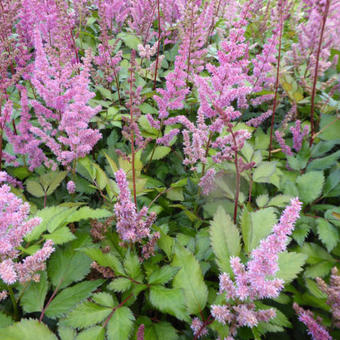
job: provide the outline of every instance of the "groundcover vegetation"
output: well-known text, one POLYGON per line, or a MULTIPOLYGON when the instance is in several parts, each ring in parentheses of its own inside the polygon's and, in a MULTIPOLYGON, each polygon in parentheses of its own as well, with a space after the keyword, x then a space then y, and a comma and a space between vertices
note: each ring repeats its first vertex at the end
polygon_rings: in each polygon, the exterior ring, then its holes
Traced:
POLYGON ((87 0, 1 0, 0 8, 0 340, 75 340, 294 339, 339 339, 340 311, 339 238, 340 144, 340 0, 334 0, 87 0))

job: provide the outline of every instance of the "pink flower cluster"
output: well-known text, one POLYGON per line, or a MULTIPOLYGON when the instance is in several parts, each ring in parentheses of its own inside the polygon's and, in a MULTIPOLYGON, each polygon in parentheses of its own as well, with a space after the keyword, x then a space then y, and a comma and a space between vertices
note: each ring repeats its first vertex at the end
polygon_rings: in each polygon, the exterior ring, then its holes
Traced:
POLYGON ((299 319, 302 323, 304 323, 308 330, 308 332, 311 336, 313 340, 332 340, 332 338, 324 327, 320 325, 321 320, 315 320, 311 311, 307 310, 305 310, 299 306, 295 303, 294 302, 293 307, 298 315, 299 319))
MULTIPOLYGON (((124 170, 120 169, 115 174, 116 181, 119 189, 120 190, 118 200, 114 207, 114 210, 116 218, 116 229, 121 239, 125 242, 140 243, 143 239, 148 238, 151 243, 155 243, 154 238, 159 238, 158 232, 152 235, 150 229, 156 218, 156 214, 152 212, 153 213, 148 214, 148 207, 143 207, 138 213, 135 203, 131 201, 131 197, 127 179, 124 170)), ((147 249, 145 247, 145 253, 147 253, 147 249)))
POLYGON ((28 203, 24 203, 10 191, 10 187, 5 184, 0 187, 0 273, 0 277, 8 286, 18 281, 22 283, 32 280, 39 281, 40 276, 37 272, 45 269, 45 262, 54 250, 52 240, 47 240, 41 249, 21 261, 14 261, 20 257, 20 252, 18 249, 22 244, 24 236, 28 234, 36 226, 40 224, 41 220, 37 218, 28 219, 29 211, 29 207, 28 203))
POLYGON ((251 252, 250 259, 245 267, 239 257, 232 257, 230 260, 231 267, 234 275, 234 282, 231 278, 229 274, 223 272, 220 276, 220 293, 226 293, 227 305, 212 305, 211 312, 216 320, 224 324, 227 323, 230 325, 230 333, 233 337, 236 334, 237 328, 243 326, 254 327, 261 321, 267 321, 275 316, 275 311, 271 309, 261 310, 256 310, 253 301, 265 298, 273 298, 278 296, 283 287, 283 280, 277 278, 273 278, 279 269, 278 264, 278 255, 285 250, 287 245, 288 237, 293 231, 295 222, 298 219, 301 208, 301 202, 296 198, 291 200, 290 205, 286 207, 282 215, 278 224, 274 225, 272 233, 265 239, 261 241, 259 246, 251 252), (235 304, 231 304, 229 300, 238 302, 235 304))

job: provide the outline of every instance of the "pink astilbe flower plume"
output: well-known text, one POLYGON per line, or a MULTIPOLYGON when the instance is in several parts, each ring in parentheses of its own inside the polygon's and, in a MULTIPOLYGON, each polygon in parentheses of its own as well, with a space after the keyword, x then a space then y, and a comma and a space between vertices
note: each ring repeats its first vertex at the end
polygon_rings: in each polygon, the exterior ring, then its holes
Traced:
POLYGON ((21 283, 33 280, 39 282, 39 275, 37 272, 45 269, 45 262, 54 250, 52 240, 47 240, 41 249, 20 261, 20 251, 17 249, 22 245, 24 236, 31 232, 33 228, 40 224, 41 220, 37 218, 28 219, 29 211, 29 203, 24 203, 10 191, 10 187, 5 184, 0 187, 0 277, 6 284, 11 285, 18 281, 21 283))
POLYGON ((294 309, 298 315, 299 321, 300 321, 306 325, 308 332, 311 336, 313 340, 332 340, 332 338, 324 327, 320 325, 320 320, 317 321, 313 316, 312 312, 308 310, 305 310, 298 305, 299 304, 294 303, 293 306, 294 309))
POLYGON ((148 214, 148 207, 143 207, 139 212, 135 204, 131 199, 131 196, 126 175, 123 169, 119 169, 115 174, 116 181, 119 189, 120 190, 117 202, 114 207, 115 216, 117 221, 116 225, 116 229, 123 242, 141 243, 143 239, 149 239, 149 243, 145 244, 143 250, 143 254, 145 258, 149 257, 153 250, 153 246, 159 237, 159 233, 152 234, 150 229, 156 218, 156 214, 153 212, 148 214))
POLYGON ((295 222, 298 218, 302 203, 296 198, 291 200, 290 205, 286 207, 278 223, 274 225, 272 233, 265 239, 261 241, 259 246, 251 252, 250 259, 245 266, 239 257, 234 257, 230 258, 230 263, 234 278, 233 280, 228 273, 222 273, 219 278, 220 284, 220 293, 226 293, 226 305, 212 305, 211 312, 215 319, 221 323, 230 325, 230 335, 235 336, 238 328, 243 326, 252 327, 256 326, 259 322, 268 321, 275 317, 275 309, 258 310, 253 302, 260 299, 277 297, 282 289, 284 283, 282 279, 274 278, 279 269, 278 262, 278 255, 287 248, 288 237, 293 231, 295 222))

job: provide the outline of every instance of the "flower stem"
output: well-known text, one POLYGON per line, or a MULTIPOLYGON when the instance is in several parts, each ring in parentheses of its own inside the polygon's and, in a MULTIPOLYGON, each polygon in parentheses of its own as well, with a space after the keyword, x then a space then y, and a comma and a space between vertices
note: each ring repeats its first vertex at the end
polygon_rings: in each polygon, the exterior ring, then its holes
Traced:
POLYGON ((321 49, 323 37, 326 23, 329 9, 330 5, 330 0, 327 0, 325 6, 325 7, 320 35, 316 57, 316 61, 315 66, 313 83, 311 99, 311 112, 310 116, 311 130, 311 134, 310 141, 309 145, 312 146, 314 140, 315 128, 314 115, 315 107, 315 103, 316 87, 318 75, 319 62, 321 49))
POLYGON ((12 287, 8 286, 8 289, 10 297, 13 307, 13 312, 14 312, 13 316, 14 320, 18 321, 19 319, 18 308, 14 293, 12 287))
POLYGON ((274 125, 275 115, 277 104, 277 97, 279 84, 280 68, 281 54, 282 44, 283 24, 283 11, 282 6, 281 4, 280 12, 280 16, 279 37, 279 48, 277 66, 276 81, 275 86, 275 90, 273 106, 270 133, 269 155, 269 160, 271 159, 272 149, 273 131, 274 125))

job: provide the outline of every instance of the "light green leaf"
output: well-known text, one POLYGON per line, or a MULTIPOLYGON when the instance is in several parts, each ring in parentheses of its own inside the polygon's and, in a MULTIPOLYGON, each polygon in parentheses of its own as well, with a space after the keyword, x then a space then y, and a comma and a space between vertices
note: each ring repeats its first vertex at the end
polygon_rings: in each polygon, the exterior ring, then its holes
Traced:
POLYGON ((47 275, 45 271, 40 274, 40 282, 30 282, 28 288, 24 289, 24 292, 20 300, 20 303, 23 309, 26 313, 39 312, 43 310, 44 304, 45 299, 48 289, 47 275))
POLYGON ((58 245, 59 244, 63 244, 73 240, 76 238, 69 228, 65 226, 54 231, 53 233, 49 234, 43 236, 44 239, 48 239, 52 240, 54 244, 58 245))
MULTIPOLYGON (((170 147, 164 146, 157 146, 155 149, 152 160, 159 160, 165 157, 170 153, 171 149, 170 147)), ((148 155, 148 160, 149 160, 151 156, 151 152, 149 156, 148 155)))
POLYGON ((80 281, 89 273, 90 269, 90 265, 92 261, 84 254, 78 252, 74 252, 73 248, 69 246, 65 249, 60 248, 54 253, 51 256, 48 263, 48 274, 51 281, 55 287, 58 286, 61 288, 63 288, 74 282, 80 281))
POLYGON ((149 294, 150 303, 159 310, 164 313, 167 313, 175 317, 180 320, 188 320, 189 318, 186 312, 185 300, 182 289, 172 289, 166 288, 162 286, 152 286, 150 289, 150 296, 149 294))
POLYGON ((58 333, 61 340, 74 340, 76 335, 76 331, 70 327, 60 326, 58 329, 58 333))
POLYGON ((231 256, 238 256, 240 252, 241 248, 240 241, 240 236, 238 230, 231 219, 226 213, 222 207, 218 207, 213 220, 210 227, 210 237, 211 243, 214 253, 216 257, 216 262, 221 272, 230 272, 230 265, 229 260, 231 256))
POLYGON ((127 278, 116 278, 118 279, 114 279, 107 287, 107 288, 116 292, 124 292, 131 288, 131 280, 127 278))
POLYGON ((0 340, 32 340, 32 334, 35 340, 57 340, 57 338, 49 329, 45 324, 41 323, 37 320, 31 319, 22 319, 21 321, 14 324, 8 327, 0 329, 0 340))
POLYGON ((276 162, 261 162, 259 166, 255 168, 253 175, 253 178, 254 182, 263 183, 270 183, 270 179, 273 174, 275 173, 276 167, 276 162))
POLYGON ((144 278, 144 276, 142 272, 141 264, 137 255, 131 251, 129 250, 126 254, 124 261, 124 267, 126 272, 128 276, 140 282, 142 282, 144 278))
POLYGON ((105 209, 93 209, 89 207, 85 206, 87 207, 82 207, 77 210, 71 214, 69 216, 67 219, 67 223, 76 222, 78 222, 82 220, 106 218, 112 216, 112 212, 109 211, 105 209))
POLYGON ((339 240, 339 234, 337 229, 325 219, 321 218, 317 218, 317 230, 319 238, 326 247, 329 252, 333 251, 332 250, 337 244, 339 240))
POLYGON ((175 328, 168 322, 161 321, 161 322, 146 324, 145 326, 144 335, 144 339, 147 340, 177 340, 178 336, 175 328))
POLYGON ((142 43, 139 38, 135 35, 130 33, 120 32, 117 37, 122 39, 127 46, 132 49, 137 50, 138 45, 142 43))
POLYGON ((9 326, 14 323, 14 321, 11 317, 4 313, 5 312, 0 311, 0 328, 8 327, 9 326))
POLYGON ((48 174, 50 177, 48 183, 48 188, 46 194, 49 195, 53 193, 65 178, 67 174, 67 171, 64 171, 60 172, 52 172, 48 174))
POLYGON ((269 197, 268 194, 261 194, 263 195, 259 195, 256 199, 256 203, 258 207, 262 208, 267 205, 269 201, 269 197))
POLYGON ((261 240, 268 236, 272 231, 273 227, 277 220, 275 213, 273 208, 266 208, 250 213, 251 219, 251 235, 249 245, 246 245, 246 248, 250 251, 254 249, 259 245, 261 240))
POLYGON ((91 292, 100 286, 105 280, 96 280, 94 281, 85 281, 77 284, 71 287, 65 289, 54 298, 47 308, 45 313, 47 317, 54 318, 60 316, 66 313, 71 310, 74 306, 91 295, 91 292))
POLYGON ((176 249, 174 258, 171 266, 180 267, 181 269, 176 275, 173 281, 173 286, 176 288, 182 288, 184 292, 187 309, 190 314, 196 314, 204 310, 206 303, 207 303, 208 291, 207 287, 204 281, 200 265, 196 259, 193 254, 183 247, 178 245, 176 249))
POLYGON ((78 334, 75 340, 104 340, 105 338, 105 330, 103 327, 97 326, 96 326, 83 331, 78 334))
POLYGON ((322 116, 321 114, 320 130, 324 131, 318 136, 323 140, 330 141, 340 140, 340 134, 339 136, 340 126, 340 119, 335 116, 336 115, 323 114, 322 116))
POLYGON ((322 189, 324 182, 324 176, 322 172, 312 171, 311 172, 307 172, 307 173, 298 177, 296 181, 298 190, 299 192, 299 198, 305 203, 311 203, 321 195, 322 189))
POLYGON ((116 274, 121 275, 125 275, 125 272, 123 267, 120 261, 112 252, 108 253, 103 253, 101 249, 93 247, 89 248, 82 248, 78 250, 82 252, 89 256, 92 260, 96 261, 99 265, 106 267, 110 267, 116 274))
POLYGON ((31 194, 36 197, 40 198, 45 196, 45 192, 44 192, 43 188, 39 182, 34 180, 27 180, 26 183, 26 190, 31 194))
POLYGON ((297 277, 298 274, 302 271, 302 267, 305 263, 307 258, 307 255, 299 253, 291 252, 284 252, 279 254, 279 258, 278 262, 279 266, 279 270, 276 276, 277 277, 284 280, 285 285, 286 284, 290 282, 297 277))
POLYGON ((112 308, 101 306, 95 303, 88 301, 86 301, 79 305, 73 310, 68 314, 64 321, 65 325, 72 326, 70 327, 82 329, 89 327, 103 321, 112 312, 112 308))
POLYGON ((148 279, 149 284, 164 284, 170 281, 175 275, 178 272, 179 268, 174 267, 167 265, 166 265, 155 271, 150 275, 149 280, 148 279))
POLYGON ((119 307, 114 313, 108 324, 107 329, 107 340, 127 340, 130 338, 133 327, 134 315, 128 307, 119 307))

